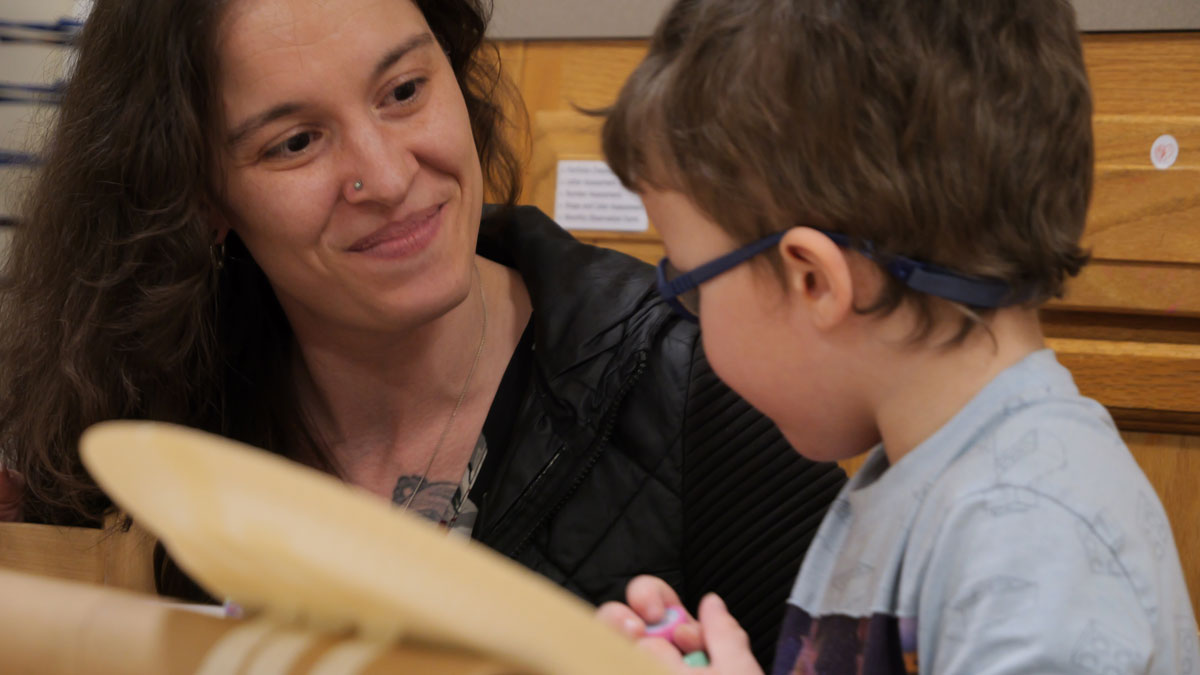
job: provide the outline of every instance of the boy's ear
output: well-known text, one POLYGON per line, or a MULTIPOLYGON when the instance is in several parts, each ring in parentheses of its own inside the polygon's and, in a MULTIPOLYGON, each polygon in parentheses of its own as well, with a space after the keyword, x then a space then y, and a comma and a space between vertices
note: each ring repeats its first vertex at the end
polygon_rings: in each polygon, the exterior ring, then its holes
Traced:
POLYGON ((828 330, 840 324, 853 310, 853 281, 845 253, 830 238, 818 231, 807 227, 796 227, 786 232, 779 244, 789 295, 789 303, 802 306, 809 321, 820 330, 828 330))

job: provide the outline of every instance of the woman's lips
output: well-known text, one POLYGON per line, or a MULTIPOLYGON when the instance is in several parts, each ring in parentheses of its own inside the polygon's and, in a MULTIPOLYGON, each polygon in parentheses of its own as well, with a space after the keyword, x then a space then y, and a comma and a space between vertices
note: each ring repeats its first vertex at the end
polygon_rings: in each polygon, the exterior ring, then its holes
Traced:
POLYGON ((412 214, 400 220, 389 223, 375 232, 354 242, 348 249, 350 252, 361 253, 374 257, 389 258, 405 257, 424 249, 434 238, 438 232, 441 221, 440 217, 444 204, 440 204, 412 214))

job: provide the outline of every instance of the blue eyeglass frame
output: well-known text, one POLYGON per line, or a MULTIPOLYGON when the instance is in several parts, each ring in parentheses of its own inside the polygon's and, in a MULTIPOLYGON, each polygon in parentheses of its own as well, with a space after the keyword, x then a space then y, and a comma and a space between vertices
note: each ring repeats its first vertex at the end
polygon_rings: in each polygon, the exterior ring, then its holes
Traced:
MULTIPOLYGON (((897 255, 878 256, 871 242, 865 241, 856 247, 847 235, 812 227, 841 247, 857 250, 872 260, 878 260, 889 274, 913 290, 976 308, 995 308, 1017 304, 1023 301, 1009 284, 999 280, 968 276, 940 266, 897 255)), ((713 260, 675 278, 668 278, 669 259, 665 257, 657 265, 657 286, 660 296, 677 314, 693 322, 699 322, 699 317, 680 302, 679 296, 778 245, 785 232, 779 232, 767 236, 713 260)))

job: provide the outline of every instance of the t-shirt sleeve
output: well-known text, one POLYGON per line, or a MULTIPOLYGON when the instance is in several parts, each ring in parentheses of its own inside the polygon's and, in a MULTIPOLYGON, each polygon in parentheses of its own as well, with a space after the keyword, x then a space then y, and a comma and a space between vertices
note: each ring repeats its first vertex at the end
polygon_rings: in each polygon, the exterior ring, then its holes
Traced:
POLYGON ((1076 514, 1063 504, 1028 487, 996 486, 961 500, 948 511, 928 553, 919 595, 918 650, 923 666, 932 666, 930 673, 988 675, 1003 673, 1145 673, 1154 654, 1154 624, 1170 617, 1159 617, 1150 553, 1135 540, 1136 533, 1121 529, 1119 519, 1099 514, 1076 514))

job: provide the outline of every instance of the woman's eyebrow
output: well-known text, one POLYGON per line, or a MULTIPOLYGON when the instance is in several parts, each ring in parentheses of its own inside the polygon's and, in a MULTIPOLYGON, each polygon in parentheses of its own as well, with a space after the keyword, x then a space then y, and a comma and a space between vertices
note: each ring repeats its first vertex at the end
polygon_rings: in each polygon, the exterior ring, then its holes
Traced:
POLYGON ((408 39, 391 50, 379 60, 372 74, 372 79, 377 78, 411 51, 435 43, 434 37, 429 33, 425 32, 408 39))
POLYGON ((254 116, 235 127, 229 134, 227 143, 231 147, 235 147, 254 131, 276 120, 296 113, 302 110, 304 106, 302 104, 289 102, 276 105, 264 112, 254 116))
MULTIPOLYGON (((254 131, 278 119, 297 113, 305 107, 301 103, 285 102, 271 107, 271 108, 240 123, 230 131, 227 142, 230 147, 236 146, 254 131)), ((412 51, 436 43, 431 33, 426 32, 412 37, 398 45, 379 59, 372 72, 372 79, 377 78, 412 51)))

